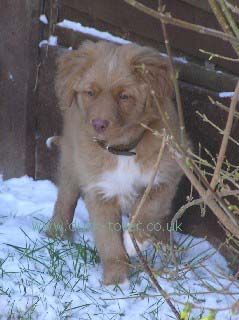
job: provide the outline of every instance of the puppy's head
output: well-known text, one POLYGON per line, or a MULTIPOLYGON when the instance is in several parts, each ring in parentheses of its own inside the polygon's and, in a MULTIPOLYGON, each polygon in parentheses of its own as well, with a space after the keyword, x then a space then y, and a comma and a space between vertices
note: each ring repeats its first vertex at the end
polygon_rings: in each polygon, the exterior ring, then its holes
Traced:
POLYGON ((119 45, 104 41, 100 41, 96 43, 89 41, 85 41, 78 50, 70 52, 62 56, 59 60, 56 84, 56 90, 61 108, 77 108, 80 113, 80 117, 85 129, 90 136, 105 140, 109 143, 113 144, 118 143, 126 143, 137 136, 141 129, 140 122, 148 123, 156 119, 158 116, 153 100, 150 95, 150 91, 154 90, 158 99, 159 103, 163 106, 166 99, 170 98, 172 94, 172 84, 167 60, 159 56, 158 52, 153 49, 139 46, 135 44, 119 45))

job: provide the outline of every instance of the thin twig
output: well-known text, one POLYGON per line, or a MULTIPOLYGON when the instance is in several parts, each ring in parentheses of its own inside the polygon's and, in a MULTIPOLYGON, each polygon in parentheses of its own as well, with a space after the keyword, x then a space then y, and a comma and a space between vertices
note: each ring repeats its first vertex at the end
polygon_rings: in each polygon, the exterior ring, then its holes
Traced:
MULTIPOLYGON (((209 124, 213 127, 222 135, 224 134, 224 130, 222 129, 210 120, 208 118, 205 114, 202 114, 198 111, 196 111, 196 115, 197 114, 201 117, 203 121, 208 123, 209 124)), ((238 147, 239 145, 239 141, 235 140, 233 137, 229 136, 229 140, 236 144, 238 147)))
MULTIPOLYGON (((199 193, 201 198, 196 200, 204 201, 217 217, 219 220, 235 237, 239 239, 238 223, 233 219, 232 214, 227 207, 227 203, 220 197, 221 195, 212 189, 203 173, 194 161, 187 157, 187 151, 179 144, 178 140, 173 131, 169 122, 164 113, 160 108, 155 92, 152 89, 151 93, 155 100, 166 129, 170 136, 167 142, 169 146, 170 151, 178 164, 191 182, 191 183, 199 193), (209 199, 207 196, 208 189, 210 190, 212 195, 209 199)), ((165 24, 171 24, 205 34, 226 40, 233 44, 235 51, 239 46, 239 39, 233 36, 229 26, 224 30, 226 33, 215 30, 198 25, 191 24, 171 17, 170 14, 165 14, 162 12, 158 12, 149 8, 134 0, 124 0, 129 4, 161 21, 166 31, 165 24)), ((138 247, 134 237, 132 235, 132 241, 145 269, 150 276, 152 281, 155 284, 156 288, 158 284, 151 269, 144 258, 138 247)), ((168 38, 166 34, 165 41, 166 45, 168 38)), ((224 22, 227 23, 223 15, 224 22)))
POLYGON ((198 50, 202 53, 206 53, 204 54, 210 55, 209 60, 212 60, 214 58, 218 58, 228 61, 235 62, 239 62, 239 58, 234 58, 223 56, 219 54, 211 52, 201 49, 198 50))
POLYGON ((224 188, 222 188, 219 193, 221 197, 233 196, 238 197, 239 195, 239 190, 232 190, 224 188))
MULTIPOLYGON (((235 90, 234 94, 231 101, 230 108, 226 125, 219 153, 218 158, 213 177, 212 178, 210 185, 212 189, 216 189, 215 188, 218 182, 220 175, 220 173, 224 159, 230 135, 234 117, 239 95, 239 82, 238 80, 235 90)), ((211 191, 208 191, 208 195, 211 194, 211 191)))
MULTIPOLYGON (((153 97, 156 105, 164 124, 167 131, 172 138, 171 141, 172 142, 171 146, 175 152, 176 149, 185 159, 187 159, 188 163, 193 169, 194 173, 197 175, 200 185, 203 184, 204 187, 213 192, 209 183, 198 167, 195 163, 188 155, 188 151, 185 151, 185 147, 184 149, 179 143, 177 137, 172 130, 168 120, 159 103, 159 102, 156 97, 154 90, 151 90, 151 94, 153 97)), ((220 206, 225 212, 228 217, 232 220, 233 220, 230 210, 228 210, 227 206, 224 200, 215 192, 213 196, 220 206)), ((234 222, 232 222, 236 225, 238 224, 234 222)))
MULTIPOLYGON (((156 162, 154 165, 153 169, 153 173, 150 178, 150 180, 140 201, 135 211, 132 215, 131 221, 132 225, 136 220, 151 190, 156 176, 159 169, 159 166, 162 158, 166 143, 166 134, 164 134, 162 140, 161 146, 159 152, 156 162)), ((132 233, 132 230, 131 231, 132 233)))
POLYGON ((189 23, 179 19, 173 18, 172 16, 161 13, 150 8, 135 0, 124 0, 126 3, 147 14, 157 19, 161 20, 166 24, 170 24, 175 25, 184 29, 191 30, 202 34, 206 34, 215 37, 219 38, 226 41, 230 41, 232 43, 239 45, 239 39, 233 36, 227 34, 223 32, 219 31, 199 25, 189 23))
MULTIPOLYGON (((162 295, 160 294, 153 294, 141 293, 137 293, 130 296, 124 296, 108 298, 101 298, 101 300, 106 301, 123 300, 141 298, 153 298, 162 297, 162 295)), ((206 295, 215 294, 215 292, 209 290, 207 291, 201 291, 203 292, 198 291, 194 292, 190 292, 191 295, 206 295)), ((233 296, 233 295, 238 296, 238 292, 237 291, 233 292, 225 290, 218 290, 217 293, 218 294, 228 295, 233 296)), ((173 296, 178 296, 176 297, 183 296, 188 296, 188 292, 183 293, 177 292, 175 293, 168 293, 168 296, 172 297, 173 296)))
POLYGON ((206 191, 202 186, 195 176, 192 171, 186 164, 185 160, 179 157, 175 157, 175 159, 178 164, 187 177, 194 187, 198 192, 200 196, 204 201, 225 227, 230 232, 238 239, 239 239, 239 229, 236 221, 232 222, 225 214, 225 212, 224 212, 213 198, 208 198, 207 195, 206 191))
POLYGON ((174 224, 181 218, 187 209, 191 207, 196 205, 200 205, 204 202, 202 198, 193 200, 186 204, 181 207, 174 216, 171 222, 170 233, 170 249, 172 258, 175 265, 177 266, 176 255, 175 257, 174 246, 174 241, 173 234, 172 230, 176 230, 174 228, 174 224))
POLYGON ((141 262, 145 271, 149 276, 152 282, 161 294, 172 311, 178 320, 180 319, 180 315, 178 311, 176 309, 171 300, 171 299, 158 282, 153 273, 147 261, 142 254, 135 239, 133 234, 131 232, 130 234, 131 238, 138 256, 139 256, 141 262))
MULTIPOLYGON (((210 100, 211 104, 215 105, 228 112, 230 111, 230 108, 226 106, 222 103, 218 101, 213 99, 212 97, 208 96, 209 100, 210 100)), ((235 118, 239 119, 239 112, 235 111, 234 116, 235 118)))
MULTIPOLYGON (((211 8, 215 15, 224 32, 229 35, 233 36, 233 33, 228 24, 216 2, 216 0, 208 0, 209 4, 210 4, 211 8)), ((239 48, 238 44, 235 44, 230 41, 234 49, 238 56, 239 56, 239 48)))
MULTIPOLYGON (((216 216, 218 217, 220 221, 225 220, 230 229, 228 230, 234 234, 231 230, 236 231, 235 227, 239 227, 237 223, 228 207, 223 198, 222 198, 213 190, 205 177, 201 172, 201 171, 192 159, 188 156, 188 152, 186 152, 184 148, 180 145, 169 123, 167 118, 160 105, 156 97, 154 90, 151 90, 151 94, 153 97, 158 110, 167 130, 172 138, 170 140, 171 144, 170 145, 174 153, 180 154, 182 158, 187 159, 188 165, 193 168, 194 173, 192 174, 195 179, 195 183, 197 181, 198 186, 201 188, 201 192, 205 190, 204 188, 211 191, 213 195, 214 203, 210 206, 213 206, 215 210, 217 210, 216 216), (196 179, 195 173, 198 177, 196 179), (223 213, 222 208, 224 211, 223 213)), ((209 198, 206 204, 212 200, 209 198)), ((239 235, 238 231, 235 233, 239 235)), ((196 189, 198 192, 197 188, 196 189)))
MULTIPOLYGON (((162 295, 177 319, 181 319, 179 313, 174 306, 167 294, 164 290, 160 285, 154 275, 151 269, 146 260, 142 254, 136 241, 132 229, 130 229, 129 232, 132 241, 138 256, 146 273, 148 274, 152 282, 158 290, 162 295)), ((160 163, 164 152, 166 141, 166 135, 164 134, 159 152, 156 162, 153 169, 153 173, 150 179, 150 181, 134 213, 132 214, 131 223, 134 224, 150 192, 157 173, 159 168, 160 163)))
MULTIPOLYGON (((162 296, 160 295, 140 294, 137 295, 135 295, 127 297, 121 297, 105 298, 101 298, 101 300, 105 301, 124 300, 135 298, 147 298, 151 297, 153 298, 162 296)), ((233 303, 232 305, 228 307, 222 308, 203 307, 203 310, 212 311, 218 312, 227 311, 231 310, 234 305, 233 303)), ((202 306, 190 302, 190 304, 193 309, 197 309, 202 310, 202 306)), ((171 297, 171 300, 176 303, 181 305, 185 306, 185 302, 184 301, 180 301, 176 299, 171 297)), ((173 295, 168 294, 167 297, 171 296, 173 295)), ((202 294, 206 294, 208 292, 206 292, 202 294)), ((180 296, 180 294, 177 294, 177 296, 180 296)), ((187 295, 185 294, 181 295, 183 296, 187 295)), ((177 318, 180 319, 182 318, 177 318)), ((187 294, 188 296, 188 293, 187 294)))
MULTIPOLYGON (((231 211, 227 207, 224 202, 222 198, 220 198, 218 194, 211 189, 210 184, 207 185, 206 188, 210 189, 212 193, 212 197, 208 198, 206 195, 206 189, 201 185, 202 179, 205 180, 205 178, 201 173, 199 181, 191 169, 195 170, 200 171, 196 165, 187 155, 183 149, 179 150, 176 148, 175 150, 175 142, 171 139, 166 141, 170 146, 170 150, 178 164, 191 183, 198 192, 201 197, 208 206, 221 222, 235 237, 239 239, 239 231, 237 222, 232 215, 231 211)), ((145 124, 144 126, 146 129, 147 127, 145 124)), ((162 116, 163 119, 163 113, 162 116)))
POLYGON ((176 98, 178 112, 180 129, 180 140, 182 145, 185 146, 186 142, 185 130, 185 126, 183 112, 181 94, 180 96, 180 91, 177 78, 175 69, 172 57, 172 54, 167 31, 164 21, 161 21, 164 39, 165 45, 169 59, 169 63, 171 71, 171 74, 174 86, 176 98))
POLYGON ((218 0, 218 1, 220 4, 222 10, 229 24, 235 35, 235 36, 239 37, 239 29, 236 23, 236 22, 232 16, 231 13, 226 5, 224 0, 218 0))
POLYGON ((214 0, 208 0, 209 3, 214 14, 222 28, 224 32, 228 34, 233 35, 233 34, 226 20, 221 12, 220 8, 218 6, 217 2, 214 0))
MULTIPOLYGON (((131 5, 139 10, 144 12, 156 18, 157 19, 161 20, 165 23, 171 23, 179 26, 183 26, 184 28, 189 29, 203 33, 206 33, 210 35, 215 35, 215 30, 211 29, 205 28, 201 26, 189 24, 177 19, 172 18, 170 15, 166 15, 154 10, 153 10, 134 0, 123 0, 127 3, 131 5)), ((176 146, 185 156, 186 152, 181 148, 177 138, 172 131, 171 126, 169 125, 164 113, 165 112, 160 112, 161 116, 164 122, 169 133, 174 139, 175 144, 176 142, 176 146)), ((191 166, 193 166, 194 170, 201 182, 206 188, 210 190, 211 188, 208 182, 205 178, 201 173, 200 169, 189 159, 191 166)), ((219 203, 221 208, 224 210, 228 217, 230 217, 231 213, 223 199, 219 197, 216 192, 214 195, 215 200, 219 203)), ((234 37, 221 32, 219 38, 230 41, 233 43, 238 43, 238 39, 234 37)), ((151 93, 154 97, 154 99, 159 110, 160 107, 154 92, 152 89, 151 93)), ((218 34, 217 30, 216 32, 217 36, 218 34)))
POLYGON ((34 87, 33 91, 35 92, 37 90, 39 78, 39 73, 41 65, 41 63, 39 63, 38 65, 37 63, 36 70, 36 75, 34 87))
POLYGON ((224 0, 227 7, 233 12, 239 15, 239 9, 236 5, 232 5, 229 1, 225 0, 224 0))

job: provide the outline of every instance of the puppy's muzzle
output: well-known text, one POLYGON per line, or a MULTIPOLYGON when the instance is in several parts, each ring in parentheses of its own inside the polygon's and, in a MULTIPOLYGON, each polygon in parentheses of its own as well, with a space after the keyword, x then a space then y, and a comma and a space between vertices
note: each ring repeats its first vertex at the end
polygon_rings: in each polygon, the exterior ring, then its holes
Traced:
POLYGON ((95 129, 96 132, 100 134, 105 132, 105 131, 109 125, 109 121, 108 120, 100 119, 94 119, 93 121, 92 119, 92 124, 94 129, 95 129))

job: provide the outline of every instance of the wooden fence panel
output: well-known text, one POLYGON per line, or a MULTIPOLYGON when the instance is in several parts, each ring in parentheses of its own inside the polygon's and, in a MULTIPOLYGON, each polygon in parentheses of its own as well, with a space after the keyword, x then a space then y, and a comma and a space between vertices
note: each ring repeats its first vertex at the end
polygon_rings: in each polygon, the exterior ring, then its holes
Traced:
POLYGON ((28 0, 24 1, 18 0, 14 1, 14 7, 12 1, 5 0, 1 0, 0 7, 0 73, 0 172, 5 178, 27 174, 34 176, 35 168, 35 93, 34 89, 37 70, 39 26, 40 2, 28 0))
MULTIPOLYGON (((190 138, 193 143, 193 148, 196 154, 198 154, 200 144, 202 148, 201 151, 202 156, 210 161, 211 160, 204 149, 207 149, 215 158, 218 154, 222 139, 222 135, 209 123, 204 121, 197 113, 198 110, 201 114, 205 114, 208 119, 219 128, 224 130, 228 114, 227 111, 223 110, 211 103, 208 98, 210 96, 215 100, 219 100, 226 105, 230 105, 230 98, 219 99, 217 94, 215 92, 196 86, 192 86, 191 84, 180 82, 180 89, 182 93, 182 100, 187 134, 188 132, 190 138)), ((238 165, 238 146, 231 141, 229 141, 226 156, 231 164, 238 165)), ((236 141, 239 141, 239 121, 235 120, 232 128, 231 135, 236 141)))
POLYGON ((59 135, 61 132, 61 116, 59 108, 57 106, 57 102, 54 87, 54 82, 56 70, 56 60, 61 51, 61 50, 56 47, 47 47, 47 46, 41 49, 41 54, 42 62, 39 77, 39 93, 38 97, 37 120, 37 133, 36 156, 36 171, 35 175, 37 179, 41 179, 46 178, 55 181, 56 179, 56 173, 58 158, 58 152, 57 148, 48 149, 46 145, 46 139, 54 135, 59 135))
MULTIPOLYGON (((135 9, 121 0, 104 0, 104 6, 101 0, 91 0, 93 1, 84 0, 80 1, 76 0, 61 0, 61 6, 59 12, 59 20, 67 19, 75 21, 104 30, 108 30, 120 36, 136 41, 140 38, 145 42, 161 50, 163 43, 163 36, 160 21, 141 12, 135 9)), ((207 56, 199 51, 200 48, 212 52, 216 52, 225 56, 235 57, 235 54, 230 44, 222 40, 203 34, 199 34, 192 31, 183 29, 173 26, 168 26, 169 34, 172 47, 176 53, 180 53, 186 55, 206 60, 207 56)), ((217 21, 214 15, 206 10, 190 4, 188 2, 176 0, 168 0, 164 2, 166 6, 166 11, 170 12, 172 16, 195 24, 200 24, 208 27, 220 29, 217 21)), ((218 65, 235 74, 239 73, 239 65, 223 60, 219 59, 215 60, 218 65)))
MULTIPOLYGON (((222 73, 218 73, 217 71, 205 68, 204 66, 194 63, 189 62, 185 64, 185 60, 175 59, 175 63, 177 68, 179 72, 179 79, 186 82, 211 90, 220 92, 221 91, 233 91, 239 78, 230 74, 222 73)), ((69 48, 70 44, 73 49, 77 49, 81 42, 86 39, 94 41, 100 40, 94 36, 80 33, 73 30, 58 26, 56 26, 55 31, 56 34, 60 40, 61 45, 69 48)), ((145 44, 142 40, 138 43, 145 44)))

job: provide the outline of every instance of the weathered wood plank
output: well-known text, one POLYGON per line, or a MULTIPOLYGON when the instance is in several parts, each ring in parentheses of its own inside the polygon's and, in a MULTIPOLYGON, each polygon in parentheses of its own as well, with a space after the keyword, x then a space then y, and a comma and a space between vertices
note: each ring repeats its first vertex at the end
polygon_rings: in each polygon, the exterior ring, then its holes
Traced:
MULTIPOLYGON (((185 2, 197 8, 203 9, 204 10, 208 12, 212 12, 211 9, 210 4, 209 6, 208 0, 199 0, 201 1, 195 0, 181 0, 179 1, 185 2)), ((236 5, 237 5, 237 0, 231 0, 230 3, 236 5)))
MULTIPOLYGON (((98 0, 89 1, 85 0, 80 1, 74 0, 62 0, 59 16, 59 20, 67 19, 81 22, 87 25, 112 32, 117 35, 129 38, 137 36, 158 43, 162 45, 163 39, 161 25, 158 20, 140 12, 128 5, 122 0, 104 0, 104 5, 102 5, 102 1, 98 0)), ((208 58, 198 50, 201 48, 211 52, 216 52, 223 55, 235 57, 234 51, 229 43, 212 37, 200 34, 187 30, 183 30, 174 26, 168 26, 170 38, 173 49, 181 52, 186 55, 196 57, 204 60, 208 58)), ((221 29, 212 13, 196 7, 183 1, 173 0, 169 0, 165 2, 167 9, 173 16, 195 24, 200 24, 208 27, 221 29)), ((235 74, 239 72, 239 64, 234 64, 224 60, 217 60, 216 63, 231 72, 235 74)))
POLYGON ((37 70, 38 44, 39 26, 40 2, 28 0, 21 1, 21 0, 14 1, 14 7, 10 1, 1 0, 0 7, 1 16, 0 23, 0 59, 1 63, 0 84, 0 153, 0 172, 5 178, 21 176, 26 173, 34 177, 35 167, 35 93, 34 89, 37 70))
POLYGON ((232 75, 227 73, 220 73, 214 70, 211 70, 197 64, 191 63, 183 63, 177 62, 179 70, 179 79, 183 81, 187 82, 193 85, 201 87, 216 92, 230 91, 234 91, 236 84, 238 80, 238 77, 232 75))
MULTIPOLYGON (((210 103, 208 96, 211 96, 213 99, 221 101, 228 106, 230 105, 230 99, 220 99, 216 93, 184 82, 180 82, 180 89, 182 93, 182 99, 186 128, 191 140, 193 143, 195 152, 198 153, 199 142, 202 147, 202 156, 208 157, 203 150, 205 148, 211 152, 214 157, 218 154, 222 139, 222 135, 208 123, 203 121, 200 116, 195 112, 199 111, 201 114, 205 114, 208 118, 211 121, 223 130, 224 130, 228 113, 220 108, 210 103)), ((227 150, 227 159, 232 163, 236 165, 238 164, 238 146, 230 141, 227 150)), ((231 136, 235 139, 239 141, 239 120, 234 120, 231 136)))
MULTIPOLYGON (((195 63, 185 63, 179 59, 175 61, 179 72, 179 80, 193 84, 198 86, 207 89, 220 92, 223 91, 233 91, 236 85, 238 78, 232 75, 224 73, 218 73, 217 71, 208 69, 195 63)), ((59 38, 62 45, 66 47, 70 45, 74 49, 78 48, 81 42, 86 39, 94 41, 100 40, 93 36, 85 34, 61 27, 57 26, 55 30, 56 34, 59 38)), ((146 45, 145 41, 142 40, 138 43, 146 45)))
POLYGON ((208 12, 212 11, 211 10, 210 6, 208 2, 208 0, 199 0, 201 1, 195 0, 180 0, 187 3, 191 5, 204 10, 208 12))
POLYGON ((41 48, 41 52, 42 62, 39 77, 38 107, 37 110, 37 125, 38 133, 37 131, 36 158, 37 161, 36 166, 36 179, 42 179, 46 178, 56 181, 56 174, 58 154, 56 147, 50 150, 46 147, 46 139, 54 135, 59 135, 61 131, 61 116, 59 108, 57 106, 57 102, 54 87, 54 81, 56 70, 56 59, 61 50, 59 47, 49 47, 51 46, 41 48))

